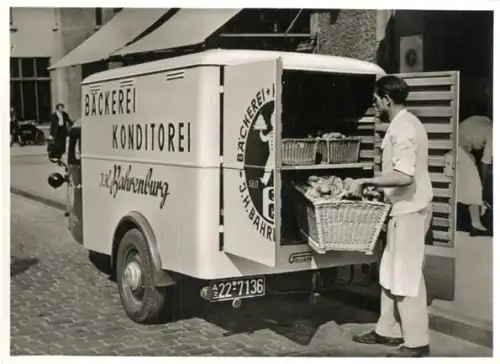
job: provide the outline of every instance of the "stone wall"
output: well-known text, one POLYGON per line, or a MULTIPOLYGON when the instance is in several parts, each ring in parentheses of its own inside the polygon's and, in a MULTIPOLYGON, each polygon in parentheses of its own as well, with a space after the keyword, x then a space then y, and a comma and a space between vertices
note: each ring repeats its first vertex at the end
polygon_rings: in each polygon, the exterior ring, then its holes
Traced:
POLYGON ((317 14, 317 24, 319 32, 318 41, 316 48, 316 53, 327 54, 354 58, 372 62, 376 61, 377 46, 376 35, 376 10, 336 10, 338 11, 322 12, 317 14))

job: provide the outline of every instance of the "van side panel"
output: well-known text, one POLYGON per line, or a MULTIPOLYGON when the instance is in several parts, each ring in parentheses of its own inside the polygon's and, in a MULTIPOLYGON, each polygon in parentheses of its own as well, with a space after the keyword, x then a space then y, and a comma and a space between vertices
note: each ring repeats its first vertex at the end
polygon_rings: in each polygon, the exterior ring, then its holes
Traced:
MULTIPOLYGON (((165 71, 127 78, 84 84, 82 92, 82 145, 83 231, 84 245, 87 249, 111 255, 113 234, 121 218, 132 211, 140 212, 152 227, 157 241, 163 268, 199 278, 210 279, 285 272, 376 261, 377 254, 369 257, 359 253, 332 252, 321 256, 312 254, 309 245, 283 246, 279 249, 276 268, 272 268, 228 254, 219 249, 220 145, 220 66, 204 66, 172 71, 165 71)), ((223 222, 226 226, 232 223, 231 216, 226 215, 223 222)), ((238 122, 238 120, 224 120, 224 124, 238 122)))
POLYGON ((147 220, 155 233, 163 268, 188 274, 196 274, 196 269, 205 258, 201 256, 198 247, 201 243, 218 249, 218 194, 217 185, 219 162, 219 67, 196 67, 171 72, 165 71, 136 77, 86 85, 83 86, 82 154, 84 213, 84 247, 110 255, 114 230, 122 217, 132 211, 139 211, 147 220))

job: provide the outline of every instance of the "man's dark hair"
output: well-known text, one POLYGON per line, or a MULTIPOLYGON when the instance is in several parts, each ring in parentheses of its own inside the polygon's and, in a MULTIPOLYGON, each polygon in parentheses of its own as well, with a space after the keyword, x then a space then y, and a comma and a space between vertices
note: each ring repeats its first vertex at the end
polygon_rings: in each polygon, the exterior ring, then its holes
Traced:
POLYGON ((58 108, 62 107, 64 108, 65 105, 62 103, 58 103, 56 106, 56 109, 60 109, 58 108))
POLYGON ((400 78, 395 76, 389 75, 390 76, 385 76, 376 81, 375 86, 375 93, 382 98, 386 96, 390 97, 394 102, 395 104, 402 105, 404 104, 409 94, 409 88, 406 82, 400 78))

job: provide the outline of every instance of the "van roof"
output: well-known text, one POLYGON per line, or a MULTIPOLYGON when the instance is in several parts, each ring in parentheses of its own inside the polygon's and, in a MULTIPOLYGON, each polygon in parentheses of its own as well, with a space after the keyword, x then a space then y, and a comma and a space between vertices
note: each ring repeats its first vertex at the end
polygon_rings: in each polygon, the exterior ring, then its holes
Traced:
POLYGON ((299 53, 293 52, 251 50, 232 50, 216 49, 182 56, 169 58, 131 66, 123 67, 101 72, 90 76, 85 79, 81 84, 86 84, 105 81, 112 79, 117 79, 151 73, 196 66, 211 65, 215 66, 243 64, 252 61, 263 61, 272 59, 281 58, 284 70, 299 70, 315 72, 345 73, 352 74, 371 74, 376 75, 386 73, 378 65, 368 62, 350 58, 326 55, 299 53))

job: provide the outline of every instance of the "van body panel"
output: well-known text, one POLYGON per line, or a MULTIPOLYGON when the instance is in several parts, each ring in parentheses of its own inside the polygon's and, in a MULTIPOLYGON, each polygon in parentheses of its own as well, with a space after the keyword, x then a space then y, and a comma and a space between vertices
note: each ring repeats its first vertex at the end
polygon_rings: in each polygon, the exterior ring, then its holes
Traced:
MULTIPOLYGON (((314 254, 307 244, 281 246, 279 239, 264 239, 258 232, 254 238, 249 232, 255 230, 245 210, 237 190, 241 183, 240 172, 243 164, 237 162, 238 139, 225 131, 239 129, 246 109, 225 113, 220 100, 231 100, 235 92, 241 93, 246 105, 250 105, 258 90, 247 90, 244 81, 253 82, 254 75, 250 72, 241 78, 241 90, 235 82, 231 88, 224 88, 224 72, 230 68, 226 63, 245 65, 241 69, 252 70, 252 65, 278 63, 284 68, 296 66, 314 68, 339 72, 341 64, 347 67, 346 59, 332 61, 328 56, 283 55, 279 52, 235 51, 210 51, 200 55, 193 55, 112 70, 91 76, 83 82, 82 99, 82 158, 83 240, 87 249, 111 255, 113 235, 121 219, 132 211, 137 211, 148 221, 156 236, 162 268, 201 279, 213 279, 287 272, 373 262, 377 260, 380 249, 372 255, 352 252, 332 252, 322 255, 314 254), (231 91, 231 97, 220 96, 231 91), (224 151, 221 159, 221 145, 224 151)), ((352 70, 378 72, 378 67, 359 61, 352 60, 352 70)), ((275 70, 271 82, 281 82, 275 70)))
POLYGON ((322 72, 352 74, 372 74, 377 75, 385 73, 383 69, 373 63, 350 58, 326 55, 291 52, 252 50, 232 50, 216 49, 182 56, 169 58, 128 67, 118 68, 98 73, 88 77, 81 83, 85 85, 110 80, 142 75, 173 70, 204 66, 223 66, 265 61, 279 58, 283 59, 283 70, 300 70, 314 72, 322 72))

